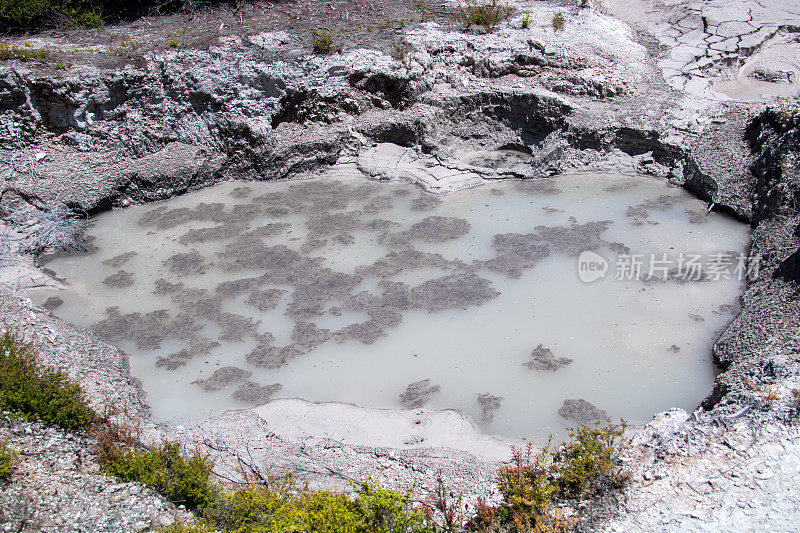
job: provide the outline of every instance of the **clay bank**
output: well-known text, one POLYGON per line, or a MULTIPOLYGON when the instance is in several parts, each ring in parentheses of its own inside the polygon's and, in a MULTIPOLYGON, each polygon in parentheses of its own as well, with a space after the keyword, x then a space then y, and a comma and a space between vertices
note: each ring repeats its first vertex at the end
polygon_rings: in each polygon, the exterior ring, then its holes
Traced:
POLYGON ((462 488, 467 500, 496 494, 494 473, 514 442, 560 432, 565 424, 623 417, 633 422, 632 487, 604 526, 610 530, 701 530, 729 524, 790 530, 797 515, 794 455, 770 449, 795 450, 800 342, 798 133, 796 7, 719 1, 582 8, 555 2, 518 2, 516 14, 491 33, 464 29, 443 15, 392 28, 391 41, 359 40, 330 55, 312 54, 307 33, 208 25, 188 44, 115 53, 110 43, 122 38, 153 42, 160 26, 120 25, 69 43, 69 35, 42 35, 33 46, 76 50, 70 68, 12 62, 0 68, 0 160, 3 224, 0 304, 5 322, 39 345, 44 357, 80 380, 96 403, 110 401, 139 419, 152 440, 167 436, 205 449, 229 476, 243 457, 281 473, 286 468, 318 487, 369 477, 398 488, 439 475, 462 488), (558 11, 567 17, 557 32, 550 22, 558 11))

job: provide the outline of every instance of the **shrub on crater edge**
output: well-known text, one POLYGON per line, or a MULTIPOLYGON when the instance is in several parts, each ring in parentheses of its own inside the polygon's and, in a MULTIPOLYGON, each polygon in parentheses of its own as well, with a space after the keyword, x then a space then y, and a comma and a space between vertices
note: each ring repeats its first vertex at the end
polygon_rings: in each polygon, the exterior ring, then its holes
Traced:
POLYGON ((68 376, 62 371, 40 363, 34 348, 18 340, 11 332, 6 332, 0 340, 0 409, 12 412, 26 419, 37 419, 48 425, 53 425, 68 430, 88 429, 96 420, 97 416, 88 403, 83 391, 79 385, 69 380, 68 376))
POLYGON ((461 8, 459 16, 466 29, 472 25, 482 26, 488 32, 494 31, 501 22, 510 18, 514 11, 513 7, 503 2, 496 0, 491 0, 491 2, 485 3, 478 3, 470 2, 461 8))

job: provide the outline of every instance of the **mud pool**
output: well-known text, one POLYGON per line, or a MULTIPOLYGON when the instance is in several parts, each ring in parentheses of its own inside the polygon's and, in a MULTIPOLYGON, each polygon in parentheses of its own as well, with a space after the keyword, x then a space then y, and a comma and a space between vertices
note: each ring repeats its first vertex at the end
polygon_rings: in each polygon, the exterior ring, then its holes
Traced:
POLYGON ((45 266, 66 282, 66 290, 30 292, 29 297, 64 319, 87 328, 130 354, 132 371, 141 380, 155 417, 175 424, 284 397, 353 403, 365 407, 459 409, 486 433, 539 440, 570 425, 607 417, 641 423, 667 407, 694 408, 710 390, 714 372, 710 351, 713 340, 734 315, 743 284, 740 257, 748 238, 748 228, 722 215, 706 212, 706 206, 683 190, 653 179, 617 175, 573 175, 537 182, 503 181, 436 197, 402 182, 377 183, 348 167, 305 181, 228 183, 160 203, 117 210, 96 217, 89 231, 89 248, 85 253, 47 259, 45 266), (584 268, 600 275, 594 282, 581 281, 579 262, 584 268))

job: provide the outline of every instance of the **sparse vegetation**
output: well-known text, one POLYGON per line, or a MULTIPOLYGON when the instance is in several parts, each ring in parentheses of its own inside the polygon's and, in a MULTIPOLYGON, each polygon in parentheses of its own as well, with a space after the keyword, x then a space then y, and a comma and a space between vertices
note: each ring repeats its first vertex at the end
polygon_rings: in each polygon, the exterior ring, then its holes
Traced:
POLYGON ((405 64, 407 58, 409 53, 414 49, 403 41, 398 40, 394 40, 391 48, 390 54, 394 59, 400 62, 405 64))
POLYGON ((132 39, 130 40, 126 40, 120 41, 119 46, 114 46, 110 48, 113 53, 119 56, 129 55, 139 48, 139 44, 132 39))
POLYGON ((463 523, 465 519, 464 510, 462 506, 464 496, 460 493, 456 494, 447 487, 440 472, 436 479, 436 484, 426 503, 426 513, 430 520, 434 521, 439 528, 445 531, 456 531, 463 523), (438 517, 439 521, 435 522, 438 517))
POLYGON ((8 331, 0 339, 0 409, 10 411, 27 419, 37 419, 48 425, 55 425, 67 430, 88 429, 97 419, 97 415, 90 407, 80 386, 70 381, 64 372, 39 363, 34 349, 30 346, 22 343, 8 331))
MULTIPOLYGON (((188 34, 188 30, 181 28, 177 28, 179 29, 170 30, 166 32, 167 38, 167 45, 171 48, 175 48, 179 47, 180 43, 179 38, 188 34)), ((131 41, 131 45, 134 45, 133 41, 131 41)))
POLYGON ((590 7, 590 0, 578 0, 579 7, 582 8, 586 8, 590 7))
POLYGON ((0 43, 0 60, 10 60, 14 59, 22 61, 30 61, 34 60, 43 61, 48 57, 48 51, 43 49, 35 49, 29 46, 20 47, 1 42, 0 43))
POLYGON ((554 31, 558 31, 563 29, 566 20, 563 12, 559 11, 553 15, 551 23, 554 31))
MULTIPOLYGON (((181 503, 191 508, 199 508, 213 501, 216 490, 210 480, 211 464, 206 457, 196 453, 186 457, 179 444, 166 442, 147 450, 139 441, 136 430, 128 426, 116 424, 99 415, 90 407, 80 386, 72 381, 61 371, 40 363, 32 346, 22 343, 11 332, 6 332, 0 340, 0 408, 27 419, 34 419, 69 430, 83 430, 94 429, 98 442, 97 459, 106 472, 125 481, 137 481, 152 487, 175 503, 181 503)), ((11 459, 4 447, 0 446, 0 474, 11 459)))
POLYGON ((459 16, 465 28, 475 25, 482 26, 488 32, 494 31, 501 22, 510 18, 514 11, 513 7, 497 0, 491 0, 491 2, 485 3, 468 2, 466 5, 461 7, 459 16))
POLYGON ((747 390, 753 392, 760 401, 763 407, 767 409, 771 409, 775 403, 780 399, 780 395, 778 389, 764 385, 757 385, 746 376, 741 379, 747 390))
POLYGON ((436 526, 419 511, 411 509, 408 494, 402 494, 382 488, 370 482, 358 483, 355 497, 342 493, 309 490, 298 486, 291 477, 285 477, 266 484, 254 485, 220 495, 202 514, 202 521, 198 524, 177 524, 161 531, 165 533, 182 533, 212 531, 235 532, 270 532, 311 531, 325 533, 364 533, 381 532, 426 533, 436 531, 436 526))
POLYGON ((523 29, 527 29, 531 26, 532 22, 532 18, 531 14, 526 14, 523 16, 522 23, 522 27, 523 29))
POLYGON ((332 52, 334 47, 334 41, 332 32, 321 29, 312 29, 312 48, 315 53, 322 54, 327 54, 332 52))
POLYGON ((9 447, 7 442, 0 441, 0 480, 5 480, 12 475, 14 468, 14 464, 17 454, 9 447))
POLYGON ((139 440, 136 431, 128 426, 109 423, 102 426, 96 435, 98 441, 97 460, 107 473, 125 481, 136 481, 151 487, 176 504, 182 504, 191 509, 201 509, 211 504, 216 499, 218 490, 211 480, 212 462, 205 456, 196 452, 187 456, 179 443, 165 442, 150 448, 145 447, 139 440))
MULTIPOLYGON (((57 27, 87 28, 101 26, 104 20, 103 12, 115 7, 110 0, 0 0, 0 28, 7 30, 28 30, 43 26, 50 27, 57 27)), ((121 10, 123 6, 117 5, 116 10, 121 10)))
POLYGON ((478 529, 494 528, 501 526, 516 531, 535 531, 550 532, 567 531, 573 522, 564 516, 555 504, 559 501, 597 496, 606 492, 620 489, 628 482, 628 475, 617 462, 618 456, 629 444, 624 438, 625 422, 618 424, 570 429, 569 440, 554 450, 548 445, 536 454, 531 443, 524 449, 514 448, 512 464, 500 468, 498 485, 504 500, 497 508, 479 502, 476 514, 469 525, 478 529))
POLYGON ((61 28, 82 29, 98 27, 110 22, 129 19, 148 14, 162 14, 195 8, 200 4, 208 4, 226 2, 235 3, 230 0, 205 0, 201 2, 186 0, 174 0, 167 2, 152 0, 0 0, 0 31, 5 32, 37 31, 46 28, 61 28))
POLYGON ((767 406, 771 408, 776 401, 780 398, 778 391, 775 389, 770 388, 761 391, 761 398, 763 403, 767 406))

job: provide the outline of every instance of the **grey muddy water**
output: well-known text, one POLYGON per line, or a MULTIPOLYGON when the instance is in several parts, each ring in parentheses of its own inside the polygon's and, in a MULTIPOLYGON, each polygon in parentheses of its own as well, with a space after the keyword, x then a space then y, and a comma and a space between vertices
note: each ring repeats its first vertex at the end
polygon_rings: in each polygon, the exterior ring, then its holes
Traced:
POLYGON ((30 292, 28 296, 64 319, 87 328, 130 354, 132 372, 140 379, 156 418, 178 424, 283 397, 351 403, 364 407, 458 409, 485 433, 540 440, 578 422, 607 418, 642 422, 668 407, 694 408, 710 389, 714 374, 710 350, 715 335, 732 319, 742 287, 741 256, 749 236, 748 227, 706 209, 704 204, 679 188, 648 178, 603 174, 567 175, 544 181, 504 181, 435 197, 405 182, 373 182, 349 166, 304 181, 227 183, 159 203, 123 209, 96 216, 89 231, 90 249, 85 253, 50 259, 45 265, 68 283, 68 289, 30 292), (597 278, 590 282, 578 270, 588 256, 597 278))

